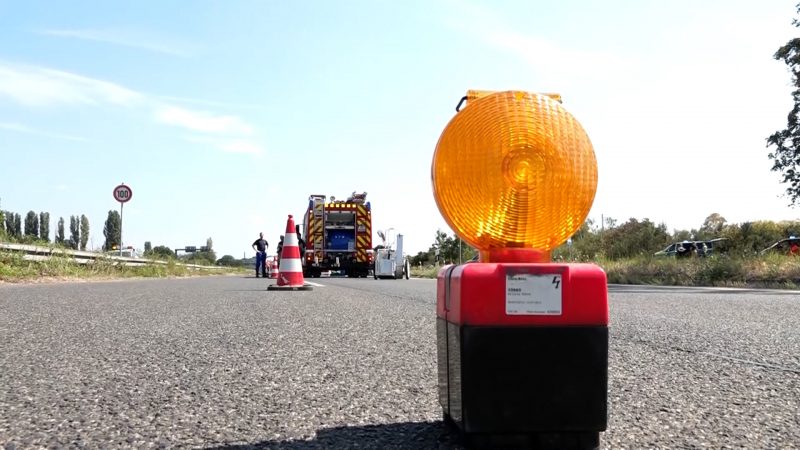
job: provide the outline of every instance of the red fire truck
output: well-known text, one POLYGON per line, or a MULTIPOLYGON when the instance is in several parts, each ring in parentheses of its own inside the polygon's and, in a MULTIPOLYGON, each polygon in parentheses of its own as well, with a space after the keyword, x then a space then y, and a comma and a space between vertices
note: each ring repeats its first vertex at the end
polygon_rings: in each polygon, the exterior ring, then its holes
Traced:
POLYGON ((358 194, 354 192, 347 200, 336 200, 333 196, 328 200, 325 195, 311 195, 304 220, 304 237, 306 244, 304 259, 304 277, 319 277, 324 271, 339 272, 349 277, 367 277, 373 264, 371 218, 371 205, 366 200, 366 192, 358 194))

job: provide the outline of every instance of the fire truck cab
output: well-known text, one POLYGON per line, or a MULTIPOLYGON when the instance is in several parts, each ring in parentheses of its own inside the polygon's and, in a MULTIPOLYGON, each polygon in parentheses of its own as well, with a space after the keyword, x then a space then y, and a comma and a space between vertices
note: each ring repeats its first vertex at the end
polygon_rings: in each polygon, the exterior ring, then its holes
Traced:
POLYGON ((372 266, 372 252, 371 205, 366 200, 366 192, 360 194, 354 193, 344 201, 338 201, 332 196, 329 201, 325 195, 310 195, 304 226, 306 246, 303 264, 304 277, 319 277, 324 272, 339 273, 349 277, 367 277, 372 266))

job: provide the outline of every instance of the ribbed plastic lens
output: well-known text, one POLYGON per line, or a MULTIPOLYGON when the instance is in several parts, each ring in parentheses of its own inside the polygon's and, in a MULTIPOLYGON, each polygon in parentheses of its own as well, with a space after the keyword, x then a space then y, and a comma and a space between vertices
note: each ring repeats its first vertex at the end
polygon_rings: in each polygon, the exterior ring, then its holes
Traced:
POLYGON ((441 213, 450 226, 464 241, 481 250, 497 248, 531 248, 548 252, 566 241, 583 223, 592 205, 597 186, 597 163, 590 140, 578 121, 556 101, 544 95, 515 91, 493 93, 470 101, 466 107, 453 118, 442 133, 433 158, 432 175, 434 195, 441 213))

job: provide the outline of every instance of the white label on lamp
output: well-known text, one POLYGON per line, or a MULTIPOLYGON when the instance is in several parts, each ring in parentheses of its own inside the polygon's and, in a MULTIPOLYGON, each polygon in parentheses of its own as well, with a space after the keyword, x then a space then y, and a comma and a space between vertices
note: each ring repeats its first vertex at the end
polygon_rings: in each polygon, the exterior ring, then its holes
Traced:
POLYGON ((506 314, 511 315, 562 315, 562 274, 548 274, 508 273, 506 277, 506 314))

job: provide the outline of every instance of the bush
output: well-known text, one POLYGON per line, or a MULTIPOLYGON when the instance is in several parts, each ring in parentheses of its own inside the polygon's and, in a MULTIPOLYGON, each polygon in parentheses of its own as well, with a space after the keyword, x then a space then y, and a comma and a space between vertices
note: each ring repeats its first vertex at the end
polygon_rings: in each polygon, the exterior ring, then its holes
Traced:
POLYGON ((175 253, 168 247, 159 245, 153 248, 151 253, 147 256, 154 258, 154 259, 169 260, 175 259, 175 253))
POLYGON ((600 264, 606 271, 609 283, 620 284, 641 284, 691 286, 754 286, 792 288, 800 285, 800 259, 781 255, 772 255, 765 257, 746 258, 736 257, 719 257, 678 259, 674 258, 642 258, 614 261, 605 261, 600 264))
POLYGON ((436 278, 440 270, 443 266, 439 265, 428 265, 423 267, 415 266, 411 266, 411 277, 420 278, 436 278))
POLYGON ((223 257, 216 261, 216 264, 220 266, 235 267, 242 267, 243 265, 242 261, 236 259, 231 255, 224 255, 223 257))

